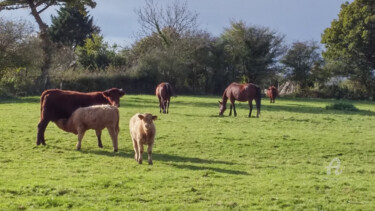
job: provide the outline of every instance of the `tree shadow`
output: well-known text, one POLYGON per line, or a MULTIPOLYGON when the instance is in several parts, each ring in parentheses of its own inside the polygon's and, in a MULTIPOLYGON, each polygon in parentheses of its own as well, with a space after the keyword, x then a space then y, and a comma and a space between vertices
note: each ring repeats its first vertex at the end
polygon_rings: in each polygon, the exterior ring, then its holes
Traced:
POLYGON ((5 98, 0 98, 0 104, 13 104, 30 103, 40 103, 40 98, 38 97, 24 97, 20 98, 14 97, 7 97, 5 98))
POLYGON ((334 110, 328 109, 321 107, 316 107, 297 104, 280 105, 276 105, 274 104, 272 105, 262 105, 262 108, 267 111, 280 111, 298 113, 322 114, 330 114, 335 113, 333 114, 352 115, 353 115, 375 116, 375 112, 374 112, 367 110, 352 111, 334 110))

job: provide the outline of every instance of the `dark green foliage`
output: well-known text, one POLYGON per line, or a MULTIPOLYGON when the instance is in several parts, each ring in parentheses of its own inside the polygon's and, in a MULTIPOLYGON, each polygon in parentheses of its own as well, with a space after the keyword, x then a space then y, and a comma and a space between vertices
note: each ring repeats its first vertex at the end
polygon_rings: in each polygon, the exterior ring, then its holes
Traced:
POLYGON ((295 42, 284 57, 282 58, 280 62, 285 65, 285 71, 286 77, 290 80, 295 82, 299 85, 301 89, 303 89, 309 86, 312 86, 314 82, 313 73, 314 71, 318 76, 318 73, 322 71, 319 67, 322 65, 323 61, 320 55, 319 48, 317 44, 313 42, 295 42))
POLYGON ((340 102, 338 103, 334 103, 330 105, 326 106, 326 109, 336 110, 353 111, 358 111, 360 110, 353 105, 349 103, 340 102))
POLYGON ((51 26, 49 28, 49 33, 52 41, 60 44, 69 46, 74 47, 78 45, 82 46, 85 43, 85 39, 90 37, 94 33, 99 33, 99 28, 93 25, 93 18, 88 15, 85 8, 84 11, 80 11, 78 8, 66 6, 61 8, 58 12, 58 16, 51 16, 52 22, 51 26))
POLYGON ((352 80, 359 82, 367 88, 368 96, 372 96, 373 100, 375 100, 375 73, 374 75, 375 64, 375 1, 369 0, 356 0, 351 3, 347 2, 342 4, 340 13, 338 15, 338 19, 333 20, 330 27, 326 29, 322 35, 321 43, 325 44, 326 50, 323 54, 324 59, 338 61, 346 64, 347 68, 343 71, 341 71, 341 75, 348 76, 352 80))
POLYGON ((86 69, 93 70, 105 70, 108 66, 112 65, 118 67, 125 64, 125 58, 115 52, 115 49, 111 49, 106 42, 103 41, 103 37, 94 33, 91 38, 86 38, 84 46, 77 46, 76 51, 78 58, 79 63, 86 69))
POLYGON ((229 70, 229 75, 232 81, 250 82, 257 83, 274 75, 279 70, 276 65, 278 58, 284 53, 285 49, 283 45, 283 41, 284 37, 265 27, 247 26, 244 22, 240 21, 241 22, 232 22, 230 28, 226 29, 219 39, 220 47, 222 47, 224 52, 226 65, 226 69, 229 70))

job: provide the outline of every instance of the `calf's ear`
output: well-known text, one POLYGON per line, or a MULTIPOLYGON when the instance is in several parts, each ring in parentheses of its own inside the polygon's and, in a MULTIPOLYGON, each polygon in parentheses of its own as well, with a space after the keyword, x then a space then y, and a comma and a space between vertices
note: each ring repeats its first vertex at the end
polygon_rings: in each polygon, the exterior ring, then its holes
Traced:
POLYGON ((152 120, 156 120, 157 118, 157 116, 152 116, 152 120))
POLYGON ((141 119, 141 120, 145 117, 141 114, 138 115, 139 119, 141 119))

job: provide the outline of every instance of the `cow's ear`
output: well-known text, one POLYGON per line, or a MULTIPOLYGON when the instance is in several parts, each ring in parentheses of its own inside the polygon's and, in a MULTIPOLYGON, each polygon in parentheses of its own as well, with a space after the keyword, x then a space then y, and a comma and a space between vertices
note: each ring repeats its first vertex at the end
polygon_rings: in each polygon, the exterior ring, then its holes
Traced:
POLYGON ((157 118, 157 116, 152 116, 152 120, 156 120, 157 118))
POLYGON ((139 119, 141 119, 141 120, 145 117, 141 114, 138 115, 139 119))

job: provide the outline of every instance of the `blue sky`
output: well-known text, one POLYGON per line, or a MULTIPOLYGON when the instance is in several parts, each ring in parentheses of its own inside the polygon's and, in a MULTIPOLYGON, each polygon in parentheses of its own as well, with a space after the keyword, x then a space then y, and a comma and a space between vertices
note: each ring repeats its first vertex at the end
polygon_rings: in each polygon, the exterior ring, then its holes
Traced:
MULTIPOLYGON (((340 5, 347 0, 188 0, 187 5, 188 9, 198 14, 198 18, 199 28, 208 31, 214 36, 218 36, 230 25, 230 21, 237 21, 241 20, 250 25, 262 26, 267 27, 284 35, 286 44, 290 44, 296 41, 307 41, 314 40, 320 42, 321 35, 325 28, 329 27, 332 20, 337 18, 340 10, 340 5)), ((93 9, 88 13, 94 17, 94 23, 99 26, 106 41, 110 43, 116 43, 122 46, 129 45, 136 40, 140 27, 137 21, 137 17, 135 10, 140 8, 145 5, 143 0, 111 0, 101 1, 97 0, 97 7, 93 9)), ((15 11, 4 11, 0 12, 0 17, 16 20, 20 18, 28 20, 35 25, 33 17, 29 14, 29 10, 17 10, 15 11)), ((55 14, 56 8, 51 8, 43 13, 43 18, 48 24, 50 19, 50 14, 55 14)), ((158 0, 158 5, 166 5, 171 0, 158 0)))

